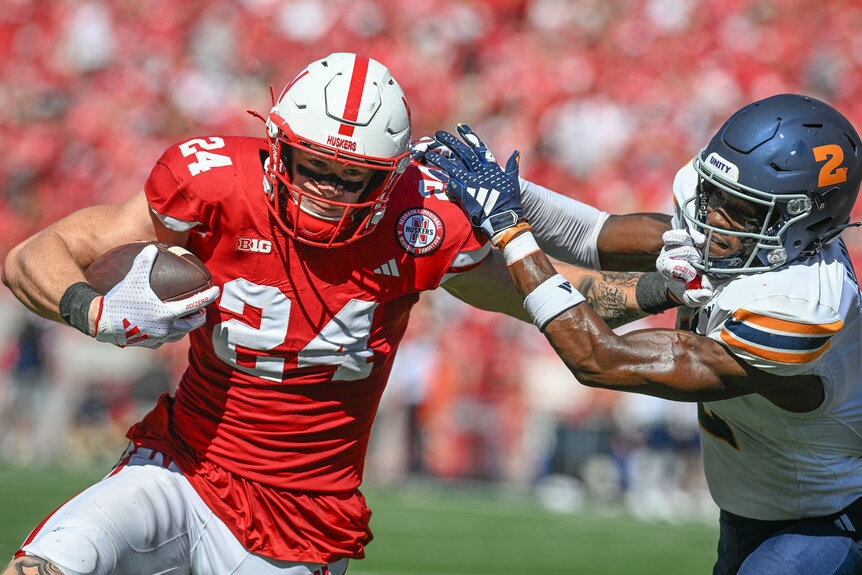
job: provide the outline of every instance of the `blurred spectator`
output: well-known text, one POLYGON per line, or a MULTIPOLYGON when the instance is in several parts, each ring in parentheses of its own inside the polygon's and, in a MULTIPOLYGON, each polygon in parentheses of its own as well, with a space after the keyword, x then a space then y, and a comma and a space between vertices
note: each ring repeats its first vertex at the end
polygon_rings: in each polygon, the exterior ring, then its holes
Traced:
POLYGON ((36 447, 34 441, 38 422, 42 420, 42 408, 46 393, 46 387, 51 384, 49 377, 48 355, 45 340, 45 333, 49 322, 31 313, 16 321, 12 339, 4 354, 3 366, 7 376, 0 383, 0 455, 10 455, 27 460, 31 459, 33 451, 36 447))
MULTIPOLYGON (((467 121, 501 154, 515 147, 522 151, 522 176, 613 212, 670 210, 670 184, 676 171, 727 116, 744 103, 783 91, 806 93, 827 100, 862 128, 862 5, 856 0, 700 0, 398 0, 209 0, 133 2, 128 0, 57 1, 5 0, 0 15, 0 247, 0 255, 34 230, 84 205, 122 200, 140 189, 159 153, 178 139, 197 133, 263 134, 263 125, 238 109, 269 110, 269 85, 278 92, 300 65, 336 50, 363 52, 388 64, 410 99, 416 136, 467 121)), ((392 474, 425 471, 448 477, 504 478, 524 486, 552 470, 562 439, 586 426, 609 432, 599 460, 586 475, 611 480, 609 462, 617 461, 622 488, 633 488, 640 449, 657 450, 643 429, 630 436, 612 406, 618 398, 579 388, 554 359, 540 335, 434 298, 423 301, 425 331, 409 331, 381 409, 403 437, 402 463, 369 454, 370 462, 387 461, 392 474)), ((23 377, 22 366, 54 362, 61 349, 39 356, 37 331, 7 343, 5 374, 0 393, 9 407, 11 379, 23 377)), ((128 391, 115 395, 145 402, 163 388, 162 375, 125 377, 128 391)), ((184 346, 155 353, 170 372, 184 346)), ((850 229, 844 236, 855 257, 862 245, 862 233, 850 229)), ((62 385, 53 405, 63 405, 72 392, 62 385)), ((66 386, 85 372, 61 375, 66 386)), ((380 442, 392 441, 388 434, 376 434, 380 442)), ((656 426, 667 428, 665 412, 656 426)), ((80 385, 112 385, 84 380, 80 385)))

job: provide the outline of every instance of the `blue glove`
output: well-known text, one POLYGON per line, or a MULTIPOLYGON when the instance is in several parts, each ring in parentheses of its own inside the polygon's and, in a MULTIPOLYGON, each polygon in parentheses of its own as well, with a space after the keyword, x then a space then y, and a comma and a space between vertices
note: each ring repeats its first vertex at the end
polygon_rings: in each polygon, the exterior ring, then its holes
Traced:
POLYGON ((438 130, 435 138, 453 152, 454 158, 448 159, 432 150, 425 151, 424 157, 426 161, 447 173, 450 179, 446 185, 446 192, 455 197, 469 217, 472 225, 482 229, 496 246, 496 240, 503 232, 525 221, 521 204, 518 174, 519 152, 515 150, 508 160, 504 170, 500 167, 493 155, 478 136, 466 124, 457 124, 457 130, 464 142, 447 132, 438 130))
POLYGON ((458 167, 464 168, 465 167, 449 148, 430 136, 424 136, 411 142, 411 149, 410 154, 413 160, 422 165, 429 165, 425 158, 425 154, 429 152, 434 152, 449 160, 457 162, 458 167))

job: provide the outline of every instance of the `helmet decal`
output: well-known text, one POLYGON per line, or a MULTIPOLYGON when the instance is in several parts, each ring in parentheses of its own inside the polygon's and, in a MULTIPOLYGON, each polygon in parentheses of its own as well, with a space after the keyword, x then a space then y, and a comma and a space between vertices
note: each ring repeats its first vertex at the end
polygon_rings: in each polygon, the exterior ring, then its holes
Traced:
POLYGON ((716 151, 710 154, 705 163, 711 168, 718 171, 724 177, 735 182, 739 181, 739 168, 729 161, 721 157, 716 151))
POLYGON ((823 187, 842 183, 847 180, 847 166, 840 167, 844 160, 844 154, 842 148, 836 144, 829 144, 813 148, 812 151, 816 162, 825 162, 819 173, 818 182, 818 187, 823 187))

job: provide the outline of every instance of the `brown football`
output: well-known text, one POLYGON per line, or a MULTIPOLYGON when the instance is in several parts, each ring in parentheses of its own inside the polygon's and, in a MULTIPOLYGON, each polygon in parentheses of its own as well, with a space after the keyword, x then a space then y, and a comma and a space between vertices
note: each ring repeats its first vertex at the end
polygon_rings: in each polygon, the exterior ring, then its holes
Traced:
POLYGON ((182 299, 213 286, 213 279, 208 269, 196 256, 184 248, 153 241, 141 241, 118 246, 101 255, 83 271, 89 284, 99 293, 104 295, 125 277, 132 265, 133 261, 143 248, 151 244, 157 245, 158 253, 150 275, 150 285, 157 296, 164 301, 172 301, 182 299))

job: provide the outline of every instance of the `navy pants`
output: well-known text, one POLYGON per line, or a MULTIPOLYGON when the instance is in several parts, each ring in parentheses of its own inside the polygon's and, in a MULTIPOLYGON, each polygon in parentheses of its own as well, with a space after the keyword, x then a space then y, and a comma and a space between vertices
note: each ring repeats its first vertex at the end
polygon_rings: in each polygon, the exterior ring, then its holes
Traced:
POLYGON ((816 518, 788 521, 764 521, 748 519, 721 510, 720 521, 720 537, 718 545, 718 557, 712 575, 841 575, 862 574, 862 546, 856 539, 862 537, 862 513, 850 513, 837 520, 833 518, 816 518))

